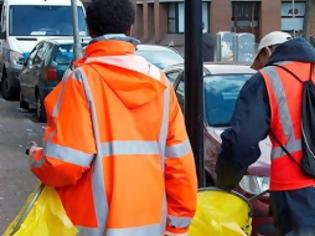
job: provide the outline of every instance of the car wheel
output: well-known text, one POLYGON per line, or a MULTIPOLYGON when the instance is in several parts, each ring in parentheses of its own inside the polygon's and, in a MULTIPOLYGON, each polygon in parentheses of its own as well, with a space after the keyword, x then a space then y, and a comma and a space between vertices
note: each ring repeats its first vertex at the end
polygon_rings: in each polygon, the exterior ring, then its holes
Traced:
POLYGON ((20 108, 27 109, 29 109, 29 103, 28 103, 23 100, 23 96, 21 92, 20 93, 20 108))
POLYGON ((11 82, 7 77, 4 77, 2 81, 2 87, 1 85, 2 91, 2 96, 7 100, 11 100, 16 99, 18 98, 17 94, 18 95, 17 91, 18 91, 17 87, 12 83, 11 82))
POLYGON ((36 101, 36 114, 38 121, 43 123, 46 122, 46 113, 44 108, 42 98, 41 100, 40 96, 37 96, 36 101))

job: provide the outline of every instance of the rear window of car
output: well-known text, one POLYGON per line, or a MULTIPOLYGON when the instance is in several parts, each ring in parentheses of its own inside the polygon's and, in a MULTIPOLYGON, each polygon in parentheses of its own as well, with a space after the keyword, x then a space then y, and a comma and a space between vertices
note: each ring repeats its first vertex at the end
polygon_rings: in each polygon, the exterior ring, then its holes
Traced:
MULTIPOLYGON (((57 64, 62 65, 69 65, 72 61, 74 56, 73 49, 73 45, 71 44, 67 45, 59 45, 55 54, 55 56, 54 60, 57 64)), ((88 44, 83 44, 82 47, 84 47, 88 44)))
POLYGON ((138 49, 135 54, 142 56, 151 63, 160 68, 161 69, 163 69, 167 67, 175 64, 179 64, 184 62, 184 60, 179 54, 174 51, 170 49, 161 49, 163 50, 156 48, 158 49, 138 49))
POLYGON ((59 45, 56 52, 54 61, 58 64, 67 65, 69 65, 73 59, 73 45, 59 45))
POLYGON ((245 83, 252 75, 250 74, 228 74, 224 75, 212 75, 204 77, 205 113, 209 126, 229 126, 230 122, 234 109, 237 98, 241 89, 245 83))

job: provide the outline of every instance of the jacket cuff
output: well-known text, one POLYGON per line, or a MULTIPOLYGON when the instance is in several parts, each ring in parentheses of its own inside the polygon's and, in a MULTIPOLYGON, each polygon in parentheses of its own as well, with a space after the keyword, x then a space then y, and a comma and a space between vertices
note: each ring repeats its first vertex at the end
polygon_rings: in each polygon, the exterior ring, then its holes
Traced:
POLYGON ((176 233, 176 235, 179 234, 187 233, 192 220, 192 217, 182 216, 176 216, 169 214, 167 218, 167 224, 166 231, 170 233, 176 233))
POLYGON ((175 233, 167 231, 165 232, 165 236, 188 236, 188 232, 182 233, 175 233))

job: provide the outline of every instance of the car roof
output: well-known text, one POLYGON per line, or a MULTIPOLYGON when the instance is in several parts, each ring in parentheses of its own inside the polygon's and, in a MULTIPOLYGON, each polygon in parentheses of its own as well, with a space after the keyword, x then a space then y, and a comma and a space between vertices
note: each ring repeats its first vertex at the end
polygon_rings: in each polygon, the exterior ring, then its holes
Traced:
MULTIPOLYGON (((226 63, 206 62, 205 61, 204 66, 205 74, 211 74, 215 75, 226 74, 252 74, 256 73, 256 71, 252 69, 251 69, 249 65, 238 64, 226 63)), ((184 64, 177 64, 164 69, 164 73, 168 73, 172 71, 184 70, 184 64)))
MULTIPOLYGON (((56 6, 71 6, 71 2, 68 0, 69 1, 61 0, 24 0, 5 0, 4 3, 4 4, 15 5, 39 5, 56 6)), ((78 6, 83 6, 82 2, 78 0, 77 1, 78 6)))
MULTIPOLYGON (((68 36, 70 37, 62 37, 58 38, 58 37, 45 40, 43 41, 49 42, 60 45, 69 44, 73 44, 74 41, 72 36, 68 36)), ((91 39, 90 37, 82 37, 80 41, 85 44, 89 43, 91 39)))
POLYGON ((256 71, 252 69, 251 69, 249 65, 231 64, 227 64, 209 63, 205 63, 204 66, 209 72, 211 74, 252 74, 256 73, 256 71))
POLYGON ((159 45, 143 44, 138 44, 137 46, 137 50, 153 51, 158 51, 156 50, 163 51, 173 51, 177 52, 175 50, 169 47, 159 45))

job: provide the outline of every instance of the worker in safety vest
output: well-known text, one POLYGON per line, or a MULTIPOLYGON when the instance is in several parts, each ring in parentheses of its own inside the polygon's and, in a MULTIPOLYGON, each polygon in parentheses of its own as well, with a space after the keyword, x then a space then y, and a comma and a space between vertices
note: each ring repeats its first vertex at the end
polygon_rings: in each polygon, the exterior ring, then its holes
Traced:
POLYGON ((280 235, 292 235, 315 236, 315 184, 314 179, 303 174, 300 168, 281 147, 278 142, 282 144, 299 163, 302 157, 301 132, 301 118, 303 85, 289 73, 285 69, 292 72, 304 81, 310 78, 312 63, 315 63, 315 50, 307 41, 301 38, 292 39, 289 34, 275 31, 268 34, 262 38, 258 48, 258 53, 252 67, 260 71, 246 82, 239 95, 231 123, 231 127, 222 134, 222 150, 217 164, 218 186, 228 189, 234 188, 246 172, 247 167, 256 161, 260 155, 259 142, 269 135, 272 143, 270 183, 271 198, 275 223, 280 235), (276 65, 285 66, 284 70, 276 65))
POLYGON ((135 14, 132 3, 128 0, 93 0, 87 8, 87 21, 91 36, 94 38, 85 51, 85 57, 75 62, 75 69, 46 97, 45 104, 48 119, 43 148, 33 147, 30 152, 33 173, 46 185, 55 187, 67 214, 73 223, 79 230, 79 235, 138 236, 186 235, 196 207, 197 182, 192 151, 185 129, 183 117, 172 86, 160 70, 140 56, 135 55, 135 45, 138 41, 130 36, 135 14))

